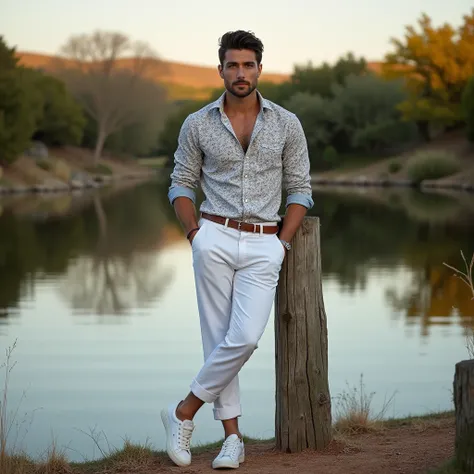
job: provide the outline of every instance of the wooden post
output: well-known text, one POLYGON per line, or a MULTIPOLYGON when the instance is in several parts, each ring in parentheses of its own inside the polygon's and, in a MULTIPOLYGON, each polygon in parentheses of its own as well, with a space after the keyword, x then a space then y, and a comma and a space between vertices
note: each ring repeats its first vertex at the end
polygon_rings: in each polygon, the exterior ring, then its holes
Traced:
POLYGON ((329 444, 332 438, 331 406, 328 377, 328 357, 327 324, 322 292, 319 219, 314 217, 306 217, 292 241, 293 249, 288 252, 282 267, 276 298, 275 309, 276 365, 276 407, 275 428, 277 449, 287 452, 299 452, 305 449, 322 450, 329 444))
POLYGON ((455 368, 454 389, 454 396, 456 423, 456 429, 455 450, 457 462, 466 474, 474 474, 474 360, 466 360, 456 364, 455 368))

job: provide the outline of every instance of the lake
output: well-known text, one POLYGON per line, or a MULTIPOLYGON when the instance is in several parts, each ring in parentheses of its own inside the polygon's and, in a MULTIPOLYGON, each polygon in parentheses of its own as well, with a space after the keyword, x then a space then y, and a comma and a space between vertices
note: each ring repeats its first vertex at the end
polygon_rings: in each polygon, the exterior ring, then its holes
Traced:
MULTIPOLYGON (((119 192, 103 191, 81 197, 65 196, 0 198, 0 346, 4 360, 5 349, 15 343, 8 389, 10 411, 18 410, 9 441, 38 459, 53 442, 72 460, 93 459, 113 447, 121 447, 125 438, 164 449, 164 432, 159 415, 161 408, 185 395, 203 360, 191 260, 191 250, 167 200, 167 182, 154 182, 133 186, 119 192)), ((465 339, 474 322, 474 305, 467 288, 442 262, 461 267, 461 249, 469 258, 474 250, 474 195, 465 193, 424 194, 410 189, 320 189, 314 189, 315 206, 310 213, 321 218, 323 293, 328 320, 330 389, 335 411, 339 395, 358 386, 362 375, 366 392, 373 395, 374 413, 380 412, 385 400, 396 394, 384 416, 395 417, 452 409, 452 386, 455 362, 468 358, 465 339)), ((272 317, 258 348, 240 375, 244 410, 240 429, 249 436, 267 438, 274 436, 274 334, 272 317)), ((209 404, 197 415, 193 444, 219 440, 222 436, 221 425, 213 419, 209 404)))

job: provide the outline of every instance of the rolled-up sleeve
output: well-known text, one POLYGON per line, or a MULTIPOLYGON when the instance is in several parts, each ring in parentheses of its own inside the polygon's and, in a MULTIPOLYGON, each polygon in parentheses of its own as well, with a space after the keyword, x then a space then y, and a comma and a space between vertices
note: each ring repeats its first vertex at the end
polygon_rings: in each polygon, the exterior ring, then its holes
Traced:
POLYGON ((310 165, 306 138, 301 123, 294 114, 289 123, 287 139, 283 153, 283 184, 288 195, 286 203, 286 208, 291 204, 299 204, 309 209, 313 207, 314 203, 312 198, 312 194, 310 172, 310 165))
POLYGON ((181 128, 178 140, 178 147, 174 156, 174 168, 171 177, 171 184, 169 188, 168 197, 171 204, 173 204, 174 200, 179 197, 186 197, 190 199, 195 203, 196 197, 195 190, 199 183, 202 164, 202 152, 199 147, 198 132, 193 113, 185 119, 181 128))

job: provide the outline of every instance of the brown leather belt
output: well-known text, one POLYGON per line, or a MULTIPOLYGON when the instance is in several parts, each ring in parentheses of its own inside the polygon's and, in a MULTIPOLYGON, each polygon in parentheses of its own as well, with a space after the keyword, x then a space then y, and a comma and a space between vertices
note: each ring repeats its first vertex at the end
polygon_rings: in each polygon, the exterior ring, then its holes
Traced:
MULTIPOLYGON (((228 219, 227 226, 238 230, 255 233, 275 234, 279 232, 279 227, 274 225, 264 225, 248 223, 235 220, 231 219, 228 219)), ((225 217, 203 213, 201 213, 202 218, 206 219, 219 224, 225 225, 227 220, 225 217)))

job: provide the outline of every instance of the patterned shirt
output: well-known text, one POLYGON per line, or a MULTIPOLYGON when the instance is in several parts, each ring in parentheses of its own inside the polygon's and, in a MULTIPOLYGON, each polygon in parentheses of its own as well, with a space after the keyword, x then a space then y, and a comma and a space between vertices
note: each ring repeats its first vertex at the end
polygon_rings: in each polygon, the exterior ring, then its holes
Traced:
POLYGON ((194 190, 200 184, 205 197, 199 211, 251 223, 280 221, 279 211, 282 199, 282 184, 287 193, 286 206, 295 203, 311 208, 313 204, 309 173, 310 169, 306 139, 300 122, 294 114, 264 98, 258 93, 260 108, 248 148, 245 153, 233 129, 231 123, 224 111, 224 93, 219 99, 187 117, 181 127, 168 196, 172 204, 177 197, 186 196, 195 203, 196 196, 194 190))

